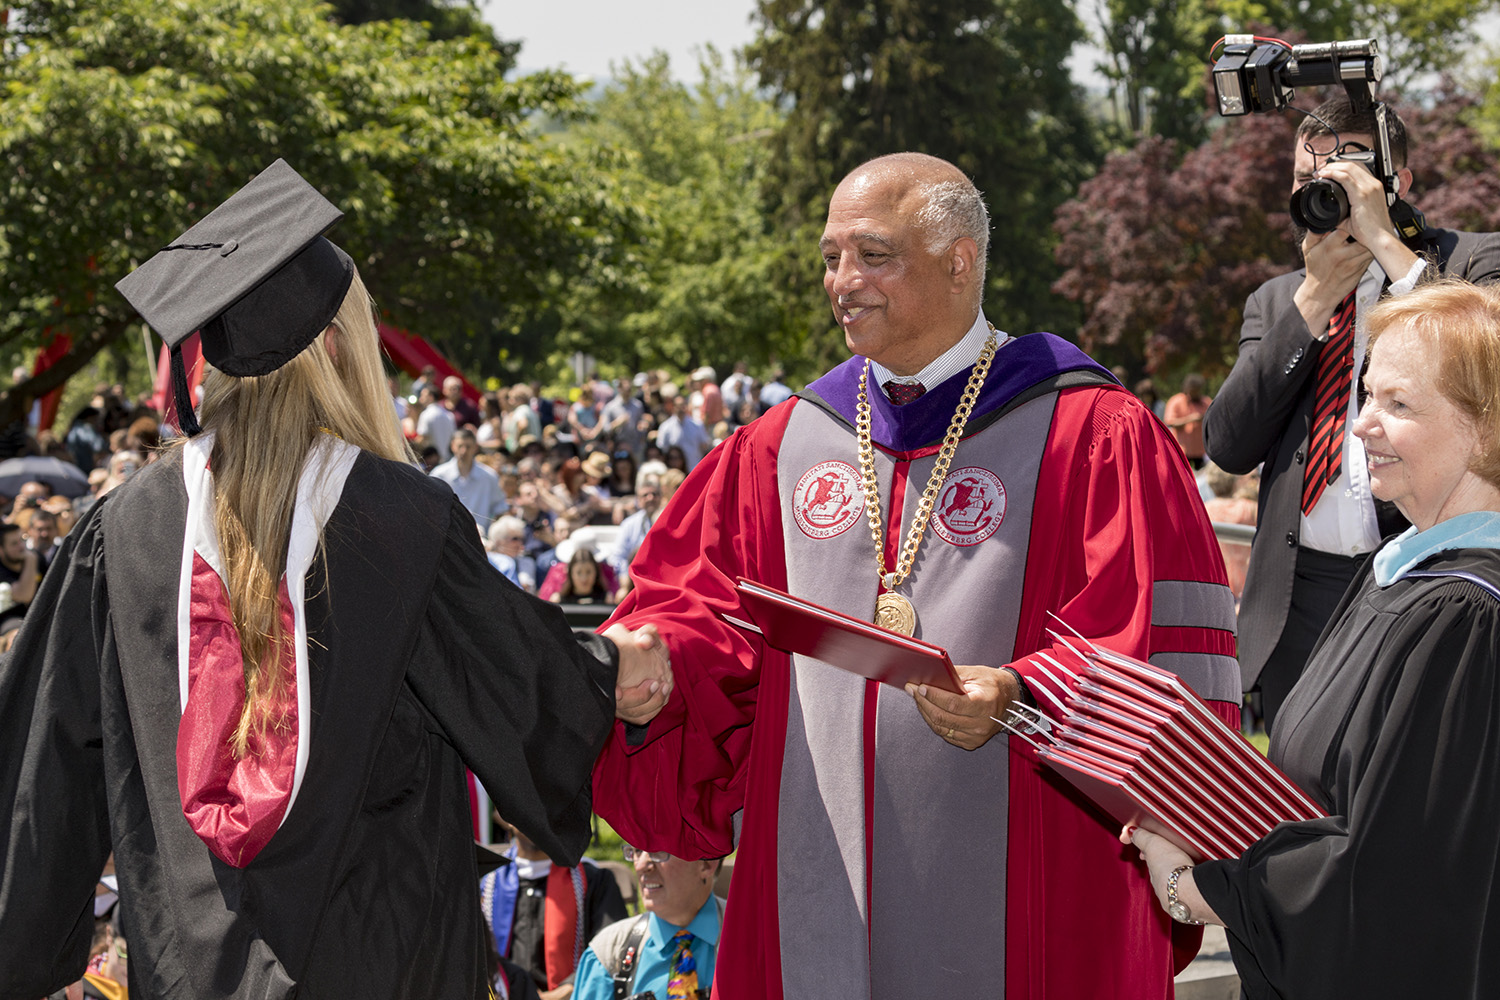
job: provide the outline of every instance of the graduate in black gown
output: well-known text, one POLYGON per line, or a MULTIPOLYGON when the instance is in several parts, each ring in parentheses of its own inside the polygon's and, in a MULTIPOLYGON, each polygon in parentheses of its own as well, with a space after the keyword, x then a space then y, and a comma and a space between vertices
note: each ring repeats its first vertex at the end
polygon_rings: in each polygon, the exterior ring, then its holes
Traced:
POLYGON ((589 838, 590 769, 614 719, 654 716, 671 688, 665 653, 651 629, 576 640, 559 611, 511 586, 488 563, 469 514, 444 484, 415 470, 389 404, 370 300, 348 256, 321 234, 342 215, 281 160, 121 283, 121 290, 173 347, 199 328, 210 370, 198 428, 176 351, 177 402, 188 440, 95 505, 68 537, 0 674, 0 998, 34 1000, 80 979, 91 938, 93 885, 113 849, 122 897, 130 899, 130 994, 133 998, 472 998, 489 996, 464 766, 476 773, 506 816, 561 864, 575 865, 589 838))
POLYGON ((1374 496, 1394 502, 1413 527, 1386 541, 1357 577, 1282 711, 1270 748, 1270 758, 1327 810, 1324 820, 1281 824, 1238 859, 1196 865, 1160 836, 1132 831, 1165 906, 1174 872, 1176 897, 1190 918, 1224 925, 1246 996, 1253 998, 1487 998, 1500 996, 1500 291, 1439 281, 1378 305, 1368 317, 1374 352, 1364 380, 1369 392, 1354 428, 1367 453, 1374 496))

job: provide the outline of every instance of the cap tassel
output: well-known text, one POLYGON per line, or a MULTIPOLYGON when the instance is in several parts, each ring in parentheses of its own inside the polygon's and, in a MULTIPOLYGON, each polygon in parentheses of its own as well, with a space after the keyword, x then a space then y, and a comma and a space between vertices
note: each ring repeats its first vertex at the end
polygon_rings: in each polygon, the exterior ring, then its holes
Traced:
POLYGON ((182 355, 180 344, 172 348, 171 355, 171 370, 178 426, 183 435, 190 437, 200 434, 201 428, 197 421, 182 355))

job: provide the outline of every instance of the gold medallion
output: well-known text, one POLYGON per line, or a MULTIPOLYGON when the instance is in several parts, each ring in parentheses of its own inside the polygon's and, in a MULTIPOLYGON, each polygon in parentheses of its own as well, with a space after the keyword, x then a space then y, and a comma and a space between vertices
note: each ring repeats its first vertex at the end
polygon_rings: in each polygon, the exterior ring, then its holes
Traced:
POLYGON ((916 614, 913 606, 909 600, 898 594, 890 592, 883 592, 877 598, 874 622, 878 626, 910 637, 914 635, 916 620, 916 614))

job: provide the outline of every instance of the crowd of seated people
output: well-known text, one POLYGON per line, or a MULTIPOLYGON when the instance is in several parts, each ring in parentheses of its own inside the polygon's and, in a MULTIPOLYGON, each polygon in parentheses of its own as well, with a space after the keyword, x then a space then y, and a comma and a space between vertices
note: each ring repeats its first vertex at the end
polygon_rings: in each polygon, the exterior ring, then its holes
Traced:
POLYGON ((425 371, 402 393, 393 379, 394 404, 408 436, 430 473, 449 481, 474 514, 491 561, 508 579, 541 598, 567 604, 615 604, 629 591, 629 564, 655 517, 703 453, 764 411, 782 387, 778 381, 762 406, 762 385, 739 364, 721 386, 713 368, 703 367, 676 381, 665 372, 648 372, 612 381, 590 377, 561 397, 548 397, 536 385, 520 384, 481 393, 476 403, 465 397, 463 381, 425 371))

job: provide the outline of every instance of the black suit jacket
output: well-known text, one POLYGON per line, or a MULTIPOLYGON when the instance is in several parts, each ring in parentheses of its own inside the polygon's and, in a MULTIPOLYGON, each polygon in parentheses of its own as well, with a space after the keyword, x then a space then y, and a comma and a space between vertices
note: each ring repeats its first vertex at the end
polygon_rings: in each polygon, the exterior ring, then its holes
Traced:
MULTIPOLYGON (((1253 687, 1284 629, 1290 605, 1296 552, 1300 538, 1300 500, 1311 422, 1317 360, 1325 343, 1313 337, 1292 300, 1304 277, 1305 269, 1275 277, 1253 292, 1245 306, 1238 359, 1205 416, 1206 453, 1217 465, 1234 474, 1246 474, 1262 463, 1258 520, 1238 622, 1238 652, 1246 691, 1253 687)), ((1500 281, 1500 234, 1428 229, 1423 233, 1421 253, 1433 262, 1424 277, 1453 276, 1479 284, 1500 281)), ((1391 504, 1376 504, 1382 536, 1404 529, 1406 522, 1391 504)))

